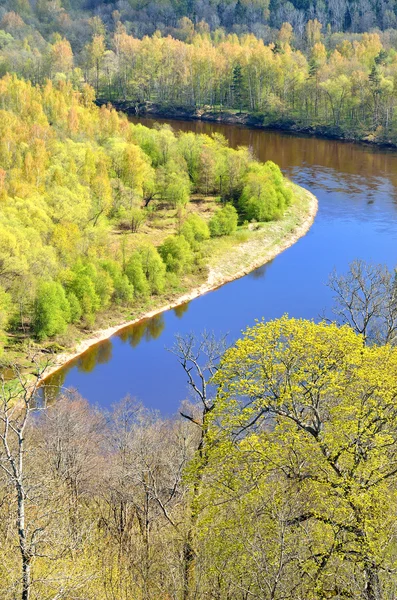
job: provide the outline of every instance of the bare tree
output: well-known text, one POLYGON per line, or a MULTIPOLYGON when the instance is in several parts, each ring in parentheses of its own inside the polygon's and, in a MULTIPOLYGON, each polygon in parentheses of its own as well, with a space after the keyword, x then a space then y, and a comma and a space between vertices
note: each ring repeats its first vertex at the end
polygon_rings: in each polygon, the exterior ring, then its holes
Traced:
POLYGON ((200 443, 200 449, 202 446, 204 437, 205 429, 204 421, 207 414, 211 412, 214 406, 214 397, 211 393, 210 380, 217 371, 220 359, 227 347, 225 334, 218 340, 213 333, 204 332, 199 339, 195 335, 191 333, 185 336, 176 335, 176 341, 174 345, 170 350, 177 358, 188 378, 187 383, 199 405, 201 409, 201 415, 199 420, 193 416, 188 414, 181 409, 180 415, 199 426, 203 432, 200 443))
POLYGON ((45 411, 39 424, 40 434, 40 445, 43 453, 47 456, 48 466, 56 477, 63 483, 68 493, 72 519, 81 497, 92 497, 96 490, 98 480, 103 467, 103 461, 104 429, 106 422, 104 415, 93 407, 76 392, 72 392, 58 397, 55 403, 45 411))
POLYGON ((115 406, 108 423, 108 469, 103 496, 101 524, 115 542, 108 562, 116 562, 118 572, 123 574, 119 581, 108 582, 108 587, 122 598, 129 598, 136 594, 138 589, 143 600, 155 599, 168 588, 171 597, 177 597, 181 586, 180 567, 180 549, 182 545, 184 525, 186 487, 182 480, 183 472, 193 453, 192 435, 189 427, 182 421, 164 420, 128 396, 115 406))
POLYGON ((355 260, 350 265, 346 275, 338 275, 335 271, 330 275, 328 285, 334 293, 335 303, 333 311, 341 323, 350 325, 357 333, 363 335, 365 343, 374 343, 381 344, 390 343, 394 344, 397 340, 397 290, 395 274, 391 273, 386 266, 367 263, 361 260, 355 260))
POLYGON ((22 375, 18 367, 12 364, 11 368, 15 375, 15 380, 11 382, 6 382, 3 376, 1 379, 0 432, 1 451, 0 456, 0 467, 6 475, 16 495, 17 503, 17 525, 20 555, 22 563, 21 570, 22 600, 29 600, 31 591, 32 578, 31 573, 32 563, 36 555, 37 546, 43 531, 42 527, 37 527, 31 530, 26 519, 26 505, 29 499, 30 489, 25 471, 25 458, 26 454, 25 441, 26 431, 31 413, 41 409, 37 402, 37 391, 41 377, 46 367, 36 369, 33 382, 28 382, 22 375))
POLYGON ((84 543, 88 542, 87 530, 92 524, 85 514, 85 521, 76 522, 79 513, 75 495, 81 492, 82 472, 81 463, 84 461, 91 487, 95 478, 89 470, 86 448, 93 445, 92 453, 100 454, 100 447, 95 449, 95 440, 89 429, 89 419, 70 402, 67 407, 77 410, 69 415, 69 420, 81 420, 81 427, 74 433, 81 436, 78 448, 84 448, 80 453, 71 448, 70 431, 64 418, 63 436, 59 435, 52 422, 59 422, 58 413, 66 412, 64 399, 50 407, 46 405, 44 395, 40 395, 39 388, 43 374, 48 365, 40 366, 35 361, 34 379, 25 378, 18 367, 11 366, 15 377, 10 381, 1 380, 0 395, 0 470, 3 474, 1 494, 5 493, 8 500, 7 510, 1 512, 1 518, 8 518, 7 545, 10 556, 15 537, 17 537, 21 563, 10 568, 6 580, 0 584, 2 598, 29 600, 32 596, 45 600, 60 600, 68 598, 82 598, 81 591, 87 600, 93 597, 87 591, 88 582, 92 579, 92 573, 76 573, 64 568, 70 558, 79 553, 84 543), (70 497, 73 497, 73 508, 70 507, 70 497))

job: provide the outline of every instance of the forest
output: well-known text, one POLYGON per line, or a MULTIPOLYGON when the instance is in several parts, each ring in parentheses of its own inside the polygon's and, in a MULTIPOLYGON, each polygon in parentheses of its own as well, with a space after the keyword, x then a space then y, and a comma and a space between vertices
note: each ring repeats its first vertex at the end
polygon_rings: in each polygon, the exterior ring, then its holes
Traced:
MULTIPOLYGON (((397 6, 394 0, 236 0, 118 0, 2 0, 0 7, 0 599, 14 600, 394 600, 397 596, 397 349, 397 290, 395 269, 357 259, 327 281, 334 303, 327 318, 262 318, 247 326, 236 341, 213 333, 176 335, 169 351, 189 389, 177 415, 166 417, 132 397, 110 398, 106 408, 87 401, 76 390, 41 384, 57 355, 100 327, 139 317, 207 281, 212 261, 231 263, 243 246, 273 232, 274 240, 297 231, 291 210, 302 210, 302 191, 272 161, 260 162, 249 147, 231 147, 223 136, 176 132, 169 126, 135 124, 113 107, 123 105, 139 116, 149 107, 163 111, 186 109, 195 115, 253 116, 257 125, 310 131, 328 136, 397 145, 397 6)), ((349 200, 385 238, 391 233, 380 217, 384 195, 393 209, 396 193, 382 156, 371 162, 372 146, 362 166, 350 164, 340 179, 330 176, 332 162, 316 166, 318 179, 325 179, 322 202, 331 197, 334 211, 344 211, 349 200), (370 171, 372 196, 362 205, 364 170, 370 171)), ((124 334, 132 346, 159 334, 162 316, 124 334)), ((290 267, 301 279, 287 291, 293 306, 305 274, 304 252, 290 267)), ((152 378, 160 378, 157 365, 148 352, 152 378)), ((313 181, 306 164, 300 165, 309 188, 313 181)), ((81 370, 94 369, 89 355, 81 370)), ((327 251, 337 254, 338 238, 327 251)), ((168 372, 162 387, 174 384, 168 372)))
POLYGON ((206 21, 195 21, 185 16, 179 19, 174 29, 166 30, 159 28, 143 36, 132 27, 123 11, 115 10, 109 15, 76 12, 76 20, 72 19, 66 9, 55 3, 38 2, 34 9, 21 1, 19 11, 0 12, 0 74, 13 72, 36 83, 45 84, 46 79, 67 81, 80 88, 88 83, 95 89, 96 97, 103 102, 125 103, 133 113, 144 113, 151 102, 165 113, 176 107, 189 108, 198 115, 201 111, 219 116, 224 111, 254 115, 256 125, 312 131, 334 137, 392 144, 397 143, 397 126, 395 117, 397 64, 396 51, 397 31, 390 25, 382 29, 371 26, 352 31, 331 25, 327 18, 317 16, 305 21, 300 29, 285 18, 269 35, 259 35, 249 30, 236 32, 222 26, 211 28, 206 21))
POLYGON ((152 34, 157 30, 163 34, 177 37, 185 35, 180 20, 189 19, 193 24, 212 31, 222 28, 228 33, 244 34, 252 33, 268 42, 276 30, 286 22, 290 23, 299 38, 303 38, 305 26, 309 20, 317 19, 334 32, 361 33, 377 28, 381 30, 395 29, 397 25, 397 6, 395 0, 249 0, 161 0, 157 2, 147 0, 3 0, 2 5, 4 11, 16 11, 30 24, 37 28, 44 37, 55 31, 67 32, 74 44, 83 44, 89 34, 88 19, 94 15, 99 17, 107 26, 111 26, 114 13, 118 13, 128 29, 129 33, 139 37, 152 34))
MULTIPOLYGON (((188 278, 205 279, 208 261, 217 239, 236 234, 239 222, 242 242, 249 234, 247 223, 279 220, 295 197, 291 186, 274 163, 259 164, 247 148, 232 150, 221 136, 195 136, 190 133, 177 135, 167 126, 153 129, 131 124, 124 116, 107 107, 98 108, 93 102, 93 90, 87 84, 81 92, 74 90, 70 82, 48 83, 40 88, 9 74, 0 81, 0 184, 1 202, 0 225, 0 325, 10 361, 13 349, 28 352, 30 341, 56 340, 58 346, 72 346, 78 330, 94 327, 97 314, 107 311, 129 314, 165 294, 177 293, 189 286, 188 278), (199 215, 202 198, 214 199, 199 215)), ((57 344, 46 347, 56 352, 57 344)))

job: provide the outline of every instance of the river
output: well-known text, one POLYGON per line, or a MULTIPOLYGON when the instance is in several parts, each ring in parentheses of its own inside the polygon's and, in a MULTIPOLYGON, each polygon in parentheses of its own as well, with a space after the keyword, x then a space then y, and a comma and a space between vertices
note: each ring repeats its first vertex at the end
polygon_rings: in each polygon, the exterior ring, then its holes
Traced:
MULTIPOLYGON (((168 121, 177 130, 205 133, 221 132, 233 147, 249 145, 261 161, 271 160, 278 164, 286 175, 316 195, 319 201, 319 212, 309 233, 271 262, 245 276, 176 309, 171 310, 137 325, 126 328, 111 338, 96 345, 58 371, 48 380, 48 384, 77 389, 80 394, 94 404, 107 408, 128 394, 140 400, 149 408, 157 409, 165 416, 176 412, 181 402, 188 397, 186 378, 175 358, 167 349, 173 345, 175 333, 213 331, 218 335, 227 333, 230 343, 258 318, 273 319, 287 313, 291 316, 318 319, 329 312, 333 300, 326 283, 330 272, 335 269, 339 272, 347 271, 349 262, 356 258, 387 264, 391 269, 396 265, 397 236, 397 152, 356 144, 296 136, 275 132, 202 122, 168 121)), ((150 128, 155 120, 139 119, 150 128)))

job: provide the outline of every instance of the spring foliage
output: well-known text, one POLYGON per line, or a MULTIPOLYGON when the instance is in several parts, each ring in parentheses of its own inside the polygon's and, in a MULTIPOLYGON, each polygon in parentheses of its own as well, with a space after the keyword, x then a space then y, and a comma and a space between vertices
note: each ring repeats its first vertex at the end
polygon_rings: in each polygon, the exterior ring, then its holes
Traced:
MULTIPOLYGON (((191 334, 179 342, 187 362, 180 361, 187 374, 203 382, 205 393, 204 428, 200 426, 199 407, 185 405, 183 414, 189 418, 163 420, 127 398, 104 413, 73 395, 60 398, 46 409, 29 418, 22 451, 25 521, 29 551, 24 560, 31 565, 31 596, 45 598, 63 594, 68 599, 108 600, 110 589, 115 600, 173 598, 245 600, 249 597, 267 600, 325 600, 329 598, 353 598, 359 600, 393 599, 396 582, 397 420, 397 351, 391 345, 365 347, 364 338, 346 325, 342 327, 284 317, 271 323, 259 322, 222 356, 218 371, 211 357, 219 357, 219 347, 211 337, 209 351, 217 354, 200 354, 191 334), (207 368, 216 371, 210 387, 205 383, 207 368)), ((9 466, 19 447, 14 438, 19 417, 3 389, 0 437, 0 492, 6 500, 0 504, 0 553, 0 590, 5 600, 14 600, 21 587, 21 562, 17 547, 26 539, 18 536, 16 480, 9 466)), ((156 335, 157 322, 150 320, 146 334, 156 335)), ((55 287, 49 293, 51 299, 59 297, 55 287)))
POLYGON ((232 234, 237 226, 237 213, 246 189, 253 178, 263 180, 264 191, 260 200, 269 204, 268 213, 278 216, 273 210, 273 196, 287 185, 278 169, 269 163, 262 169, 246 149, 231 150, 220 135, 174 134, 169 126, 152 129, 129 123, 125 117, 108 107, 97 108, 93 103, 94 92, 87 84, 77 91, 70 82, 48 83, 39 88, 8 74, 0 83, 0 330, 26 328, 40 341, 65 333, 69 324, 92 326, 98 313, 113 305, 130 306, 154 294, 163 294, 169 284, 198 268, 200 247, 209 237, 232 234), (166 239, 158 249, 149 243, 137 247, 132 236, 161 204, 176 209, 181 216, 178 233, 166 239), (191 193, 222 196, 226 206, 218 211, 208 225, 203 219, 185 209, 191 193), (269 186, 269 173, 274 173, 274 191, 269 186), (121 230, 130 230, 130 236, 113 235, 121 230))
POLYGON ((396 500, 397 473, 395 459, 397 440, 396 384, 397 351, 389 346, 364 347, 363 338, 348 327, 284 318, 271 322, 261 322, 246 331, 242 339, 226 352, 214 381, 218 386, 215 408, 211 416, 208 450, 205 459, 200 536, 204 556, 212 556, 214 574, 221 570, 256 596, 262 597, 256 587, 263 576, 274 591, 273 598, 325 598, 337 595, 342 588, 346 597, 385 598, 392 582, 388 574, 396 559, 394 535, 396 524, 392 508, 396 500))
MULTIPOLYGON (((70 81, 75 85, 89 83, 100 97, 129 103, 132 110, 149 100, 165 107, 176 106, 221 111, 225 108, 256 113, 256 123, 272 123, 303 128, 312 127, 335 136, 397 143, 396 103, 396 30, 397 20, 394 1, 383 2, 373 10, 384 24, 385 32, 373 31, 373 21, 369 16, 369 2, 363 7, 357 2, 329 2, 330 20, 324 13, 326 2, 309 9, 308 3, 299 1, 297 11, 289 1, 277 16, 278 30, 237 28, 231 33, 217 26, 217 16, 211 27, 199 19, 188 2, 186 12, 195 13, 195 23, 186 18, 181 20, 177 28, 164 25, 169 20, 162 12, 158 26, 163 33, 149 27, 135 29, 134 18, 146 12, 142 5, 135 11, 126 3, 113 13, 107 4, 103 23, 98 16, 73 21, 59 3, 38 2, 47 7, 45 25, 27 1, 7 1, 10 9, 0 20, 0 75, 11 72, 43 84, 48 78, 54 81, 70 81), (344 35, 338 32, 347 18, 352 33, 344 35)), ((250 2, 223 2, 221 13, 231 25, 229 10, 254 15, 261 2, 250 2)), ((176 168, 168 177, 168 184, 180 193, 179 202, 187 201, 189 183, 176 168)), ((186 138, 184 154, 194 162, 195 154, 189 150, 186 138)), ((76 126, 76 115, 72 112, 69 118, 71 128, 76 126)), ((159 3, 149 3, 151 16, 159 3)), ((209 7, 209 3, 195 3, 196 7, 209 7)), ((195 171, 189 167, 189 176, 194 179, 195 171)), ((210 158, 203 155, 202 160, 211 163, 210 158)), ((145 14, 145 27, 151 18, 145 14)), ((240 22, 241 14, 236 14, 235 19, 240 22)))

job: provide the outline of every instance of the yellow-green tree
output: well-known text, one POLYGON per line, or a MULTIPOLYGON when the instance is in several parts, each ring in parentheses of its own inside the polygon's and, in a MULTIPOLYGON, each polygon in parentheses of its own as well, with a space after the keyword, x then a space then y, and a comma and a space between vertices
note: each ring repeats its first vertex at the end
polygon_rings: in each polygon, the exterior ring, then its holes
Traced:
POLYGON ((396 351, 390 346, 368 348, 350 328, 283 317, 273 322, 256 324, 225 354, 214 380, 218 387, 215 409, 212 413, 207 455, 206 479, 202 494, 203 506, 211 506, 203 511, 200 543, 216 562, 211 569, 213 574, 224 564, 223 580, 238 584, 258 598, 304 597, 309 598, 353 597, 374 600, 387 597, 392 585, 391 573, 397 557, 394 539, 397 522, 393 508, 396 501, 397 467, 397 410, 396 351))

